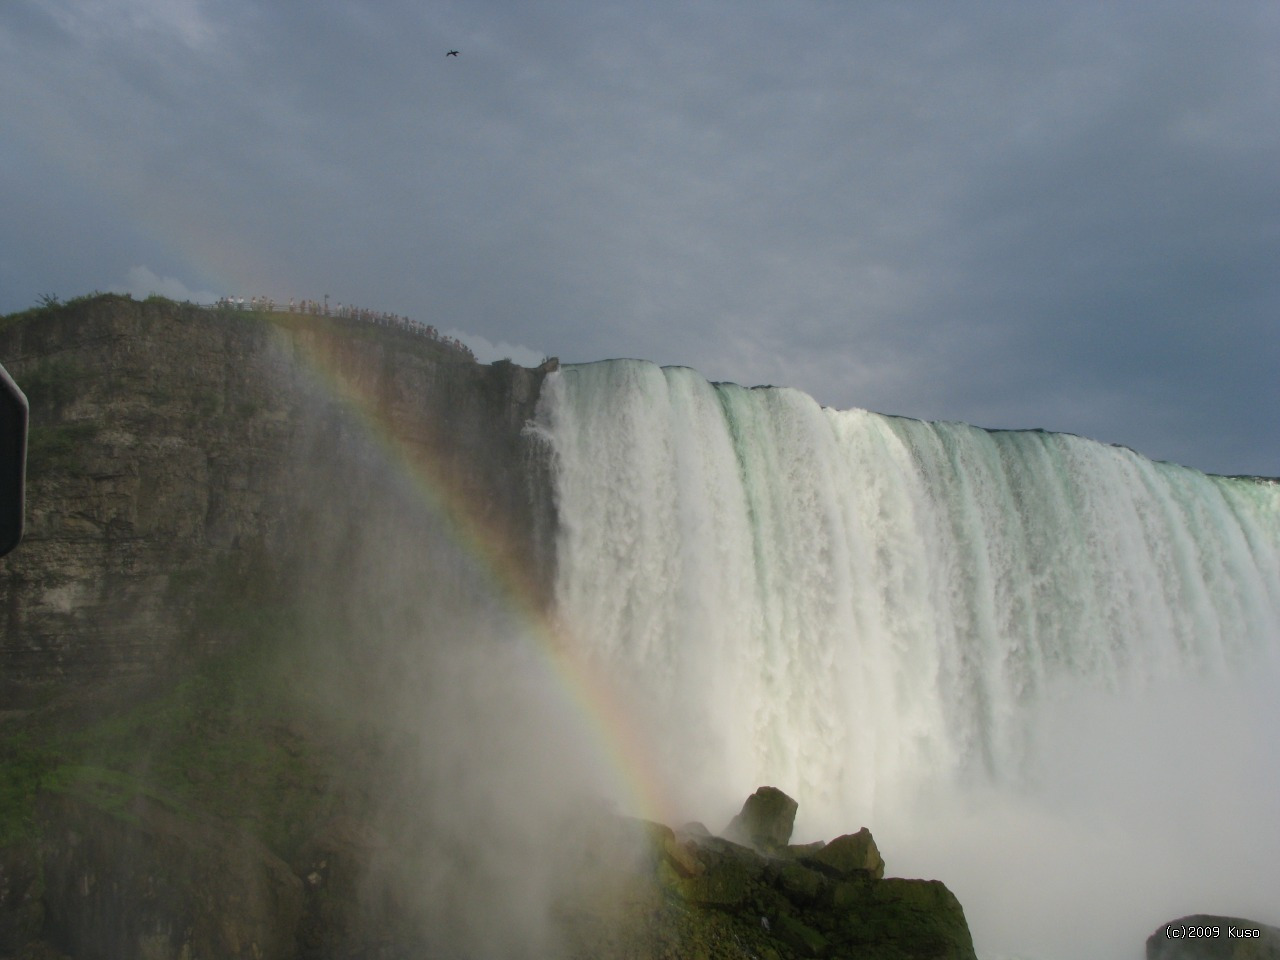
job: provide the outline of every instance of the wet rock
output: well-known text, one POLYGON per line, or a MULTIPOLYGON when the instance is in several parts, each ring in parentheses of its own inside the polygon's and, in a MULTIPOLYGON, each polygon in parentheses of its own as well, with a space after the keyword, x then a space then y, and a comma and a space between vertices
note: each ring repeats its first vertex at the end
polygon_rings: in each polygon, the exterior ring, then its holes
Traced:
POLYGON ((688 902, 699 904, 730 907, 741 905, 747 900, 751 878, 750 873, 744 864, 732 859, 725 859, 706 869, 702 875, 683 881, 678 888, 688 902))
POLYGON ((753 847, 764 852, 770 852, 785 848, 790 839, 798 806, 797 802, 779 789, 769 786, 762 786, 748 798, 739 814, 734 817, 723 833, 726 838, 735 842, 753 847))
POLYGON ((839 836, 814 853, 804 857, 803 861, 837 877, 848 877, 858 874, 865 874, 876 880, 883 878, 885 865, 869 830, 863 826, 857 833, 839 836))
POLYGON ((782 915, 772 927, 778 939, 788 946, 801 957, 820 957, 824 955, 829 945, 826 937, 801 921, 793 917, 782 915))
POLYGON ((878 881, 865 879, 842 883, 836 888, 834 901, 839 917, 832 938, 848 955, 925 960, 975 960, 972 942, 962 906, 941 881, 890 878, 878 881))

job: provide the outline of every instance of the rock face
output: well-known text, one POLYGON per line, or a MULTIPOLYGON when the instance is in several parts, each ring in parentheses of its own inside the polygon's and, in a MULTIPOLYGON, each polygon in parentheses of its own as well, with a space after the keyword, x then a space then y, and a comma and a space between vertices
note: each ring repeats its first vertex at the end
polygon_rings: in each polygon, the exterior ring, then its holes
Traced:
POLYGON ((293 955, 295 930, 303 911, 302 883, 288 866, 251 838, 191 813, 180 813, 141 799, 114 816, 95 806, 62 796, 46 798, 39 813, 44 822, 43 881, 44 926, 54 946, 79 960, 117 960, 123 956, 161 960, 207 956, 243 960, 293 955))
POLYGON ((1160 927, 1146 940, 1146 960, 1280 960, 1280 928, 1238 918, 1209 915, 1191 915, 1171 922, 1160 927))
POLYGON ((359 520, 362 501, 406 495, 368 462, 375 445, 505 554, 495 562, 530 573, 529 593, 545 598, 550 568, 545 548, 555 516, 536 442, 524 434, 546 372, 503 363, 481 366, 429 340, 357 321, 278 314, 260 315, 108 295, 0 319, 0 359, 31 401, 26 536, 20 548, 0 561, 0 704, 18 708, 49 683, 148 677, 227 639, 208 627, 193 631, 201 588, 212 572, 281 589, 302 564, 340 563, 341 539, 359 520))
POLYGON ((770 786, 763 786, 750 796, 725 830, 725 838, 756 848, 761 851, 771 851, 786 846, 790 839, 798 806, 797 802, 780 790, 770 786))

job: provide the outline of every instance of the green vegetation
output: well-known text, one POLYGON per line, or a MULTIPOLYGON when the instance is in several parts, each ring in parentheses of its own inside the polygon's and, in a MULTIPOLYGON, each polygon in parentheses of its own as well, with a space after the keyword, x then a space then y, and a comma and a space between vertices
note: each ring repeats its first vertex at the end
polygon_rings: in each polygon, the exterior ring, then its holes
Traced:
POLYGON ((131 801, 141 795, 159 799, 176 812, 204 811, 246 829, 286 858, 307 833, 332 815, 340 799, 334 790, 335 741, 324 742, 323 720, 307 716, 306 706, 291 696, 290 684, 271 652, 246 645, 209 658, 173 686, 86 722, 77 710, 6 739, 0 750, 0 847, 35 837, 36 792, 70 793, 115 816, 128 819, 131 801))
POLYGON ((190 644, 195 649, 218 642, 220 649, 178 669, 175 679, 120 694, 114 691, 64 703, 56 699, 24 720, 11 720, 0 736, 0 847, 37 837, 36 802, 38 791, 72 794, 114 816, 129 819, 133 800, 142 795, 159 801, 180 815, 213 815, 250 832, 287 860, 298 844, 346 803, 339 758, 348 752, 350 732, 339 729, 317 697, 297 682, 315 638, 296 609, 279 597, 286 595, 260 544, 210 569, 175 573, 170 579, 169 596, 196 600, 190 644))
POLYGON ((83 444, 95 438, 100 430, 99 424, 91 422, 81 422, 46 426, 30 426, 28 436, 28 467, 30 475, 37 476, 55 470, 74 469, 79 461, 78 457, 83 444))
POLYGON ((95 291, 63 302, 58 296, 51 294, 41 295, 37 306, 0 317, 0 331, 9 326, 34 319, 50 317, 68 309, 78 307, 96 300, 112 300, 132 302, 132 297, 127 294, 104 293, 100 291, 95 291))
POLYGON ((56 764, 56 754, 46 746, 33 745, 30 735, 22 734, 0 739, 0 849, 29 838, 34 834, 33 806, 35 794, 42 787, 44 779, 56 764))
MULTIPOLYGON (((138 302, 130 295, 96 291, 63 302, 55 295, 41 295, 39 305, 26 310, 0 317, 0 330, 22 323, 50 319, 79 311, 89 304, 129 303, 150 308, 160 307, 167 314, 184 317, 199 315, 206 319, 273 327, 289 333, 308 331, 349 340, 411 343, 417 348, 453 357, 453 352, 443 345, 396 327, 348 320, 338 317, 288 312, 281 307, 269 312, 246 309, 222 309, 212 306, 176 301, 154 293, 138 302)), ((26 377, 22 387, 26 393, 26 377)))

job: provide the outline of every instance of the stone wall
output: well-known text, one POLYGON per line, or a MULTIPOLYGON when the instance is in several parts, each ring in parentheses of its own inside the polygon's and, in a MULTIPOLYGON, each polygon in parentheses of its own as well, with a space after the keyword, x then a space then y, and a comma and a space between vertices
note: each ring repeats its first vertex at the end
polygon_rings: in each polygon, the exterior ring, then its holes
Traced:
POLYGON ((554 525, 545 460, 523 427, 533 413, 544 372, 504 363, 481 366, 430 340, 358 321, 276 314, 268 316, 108 295, 0 319, 0 359, 27 394, 31 405, 26 535, 21 546, 0 563, 0 709, 16 707, 61 682, 151 676, 203 647, 229 639, 199 619, 200 604, 221 581, 250 589, 297 590, 317 561, 340 565, 344 541, 356 536, 373 503, 418 495, 498 553, 488 560, 525 573, 529 594, 545 603, 550 573, 548 534, 554 525))

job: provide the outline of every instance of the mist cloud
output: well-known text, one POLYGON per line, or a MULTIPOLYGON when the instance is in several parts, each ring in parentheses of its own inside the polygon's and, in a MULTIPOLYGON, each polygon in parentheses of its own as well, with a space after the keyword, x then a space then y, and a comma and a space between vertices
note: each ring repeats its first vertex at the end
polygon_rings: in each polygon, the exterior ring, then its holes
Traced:
POLYGON ((131 295, 136 299, 143 299, 152 295, 158 295, 169 299, 207 305, 212 304, 218 300, 218 295, 208 291, 194 291, 177 278, 166 276, 161 278, 146 266, 135 266, 129 270, 127 280, 115 289, 131 295))

